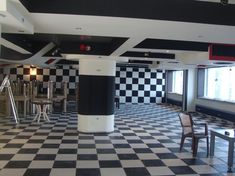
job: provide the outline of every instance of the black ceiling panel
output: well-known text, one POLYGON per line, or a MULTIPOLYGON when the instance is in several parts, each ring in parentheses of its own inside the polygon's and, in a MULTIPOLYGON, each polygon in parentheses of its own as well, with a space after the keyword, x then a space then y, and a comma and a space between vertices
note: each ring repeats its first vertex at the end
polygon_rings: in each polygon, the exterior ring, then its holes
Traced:
POLYGON ((135 48, 155 49, 178 50, 195 51, 208 51, 208 46, 209 48, 210 43, 197 42, 185 41, 170 40, 154 39, 146 39, 134 47, 135 48))
POLYGON ((55 65, 78 65, 79 63, 79 61, 74 61, 62 59, 58 61, 55 65))
POLYGON ((134 57, 151 58, 166 59, 175 59, 175 54, 162 53, 148 52, 139 52, 130 51, 126 52, 120 56, 134 57))
POLYGON ((14 60, 21 61, 19 60, 24 60, 29 58, 33 55, 29 54, 23 54, 16 51, 3 46, 0 46, 1 47, 0 52, 1 50, 0 57, 0 58, 5 59, 10 61, 14 60))
POLYGON ((139 0, 71 0, 67 1, 61 0, 20 0, 24 5, 30 12, 39 13, 46 13, 67 14, 90 15, 104 16, 121 17, 164 20, 177 21, 191 22, 212 24, 231 25, 235 25, 235 19, 234 21, 235 11, 235 4, 224 5, 217 3, 199 1, 191 0, 145 0, 147 1, 139 0))
POLYGON ((50 57, 61 57, 60 53, 71 54, 79 54, 102 55, 109 55, 113 52, 129 38, 109 37, 107 37, 79 35, 73 35, 51 34, 43 34, 37 33, 33 35, 23 34, 4 34, 3 37, 12 42, 16 44, 25 48, 25 46, 29 46, 30 51, 34 54, 39 50, 37 49, 41 49, 51 42, 55 43, 56 47, 51 50, 47 53, 46 52, 45 56, 50 57), (85 49, 81 50, 81 45, 90 47, 89 51, 85 49))

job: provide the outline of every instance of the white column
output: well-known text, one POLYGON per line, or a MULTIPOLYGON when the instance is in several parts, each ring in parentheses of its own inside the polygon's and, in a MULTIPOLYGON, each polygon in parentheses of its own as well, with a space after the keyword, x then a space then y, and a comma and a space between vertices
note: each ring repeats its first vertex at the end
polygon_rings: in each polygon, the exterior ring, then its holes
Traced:
POLYGON ((79 62, 79 95, 78 118, 78 131, 83 132, 110 132, 114 131, 114 102, 115 84, 116 62, 115 60, 99 59, 80 59, 79 62))

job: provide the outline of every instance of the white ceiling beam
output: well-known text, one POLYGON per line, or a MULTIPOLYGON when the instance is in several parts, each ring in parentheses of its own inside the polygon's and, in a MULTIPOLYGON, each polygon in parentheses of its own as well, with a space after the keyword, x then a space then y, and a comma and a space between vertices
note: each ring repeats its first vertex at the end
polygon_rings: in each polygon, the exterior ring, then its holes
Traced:
POLYGON ((8 26, 8 28, 12 29, 6 32, 19 31, 26 33, 33 34, 34 32, 34 27, 32 23, 27 19, 25 14, 24 14, 19 10, 17 8, 15 4, 9 0, 0 0, 0 14, 1 14, 6 17, 1 17, 0 19, 0 23, 4 26, 8 26))

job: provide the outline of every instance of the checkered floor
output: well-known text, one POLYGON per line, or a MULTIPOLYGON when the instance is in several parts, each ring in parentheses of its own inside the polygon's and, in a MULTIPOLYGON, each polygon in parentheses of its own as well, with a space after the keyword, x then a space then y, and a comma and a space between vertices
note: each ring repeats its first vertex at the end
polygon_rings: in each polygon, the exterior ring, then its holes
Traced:
MULTIPOLYGON (((216 143, 215 158, 206 158, 206 150, 204 141, 200 141, 199 146, 199 152, 196 158, 193 158, 190 148, 190 140, 186 140, 183 151, 179 154, 179 143, 181 135, 181 128, 177 114, 179 110, 177 107, 160 105, 121 105, 120 110, 116 109, 115 122, 115 132, 108 134, 83 134, 77 132, 77 112, 70 112, 66 114, 50 114, 51 123, 31 123, 33 117, 29 117, 23 120, 21 124, 17 126, 12 122, 5 118, 1 118, 0 123, 0 176, 89 176, 131 176, 184 175, 233 175, 233 173, 227 173, 226 156, 227 158, 227 144, 216 139, 216 143)), ((213 117, 206 117, 202 115, 194 114, 194 119, 202 121, 207 121, 210 125, 210 129, 224 127, 234 127, 233 123, 217 119, 213 117)))

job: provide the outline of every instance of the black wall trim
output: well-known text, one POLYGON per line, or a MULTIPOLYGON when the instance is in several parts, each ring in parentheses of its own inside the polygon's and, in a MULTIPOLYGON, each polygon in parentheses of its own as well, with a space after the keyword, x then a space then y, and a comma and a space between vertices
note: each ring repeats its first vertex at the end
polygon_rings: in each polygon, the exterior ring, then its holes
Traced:
POLYGON ((182 107, 182 102, 180 101, 175 100, 167 98, 167 103, 171 104, 182 107))
POLYGON ((235 122, 235 113, 222 111, 217 109, 209 108, 204 106, 198 105, 196 105, 196 111, 199 112, 214 116, 219 117, 219 118, 235 122))
POLYGON ((115 77, 113 76, 98 76, 84 75, 80 75, 79 78, 79 88, 78 103, 79 101, 78 110, 79 114, 86 115, 113 115, 114 113, 114 103, 115 83, 115 77))

